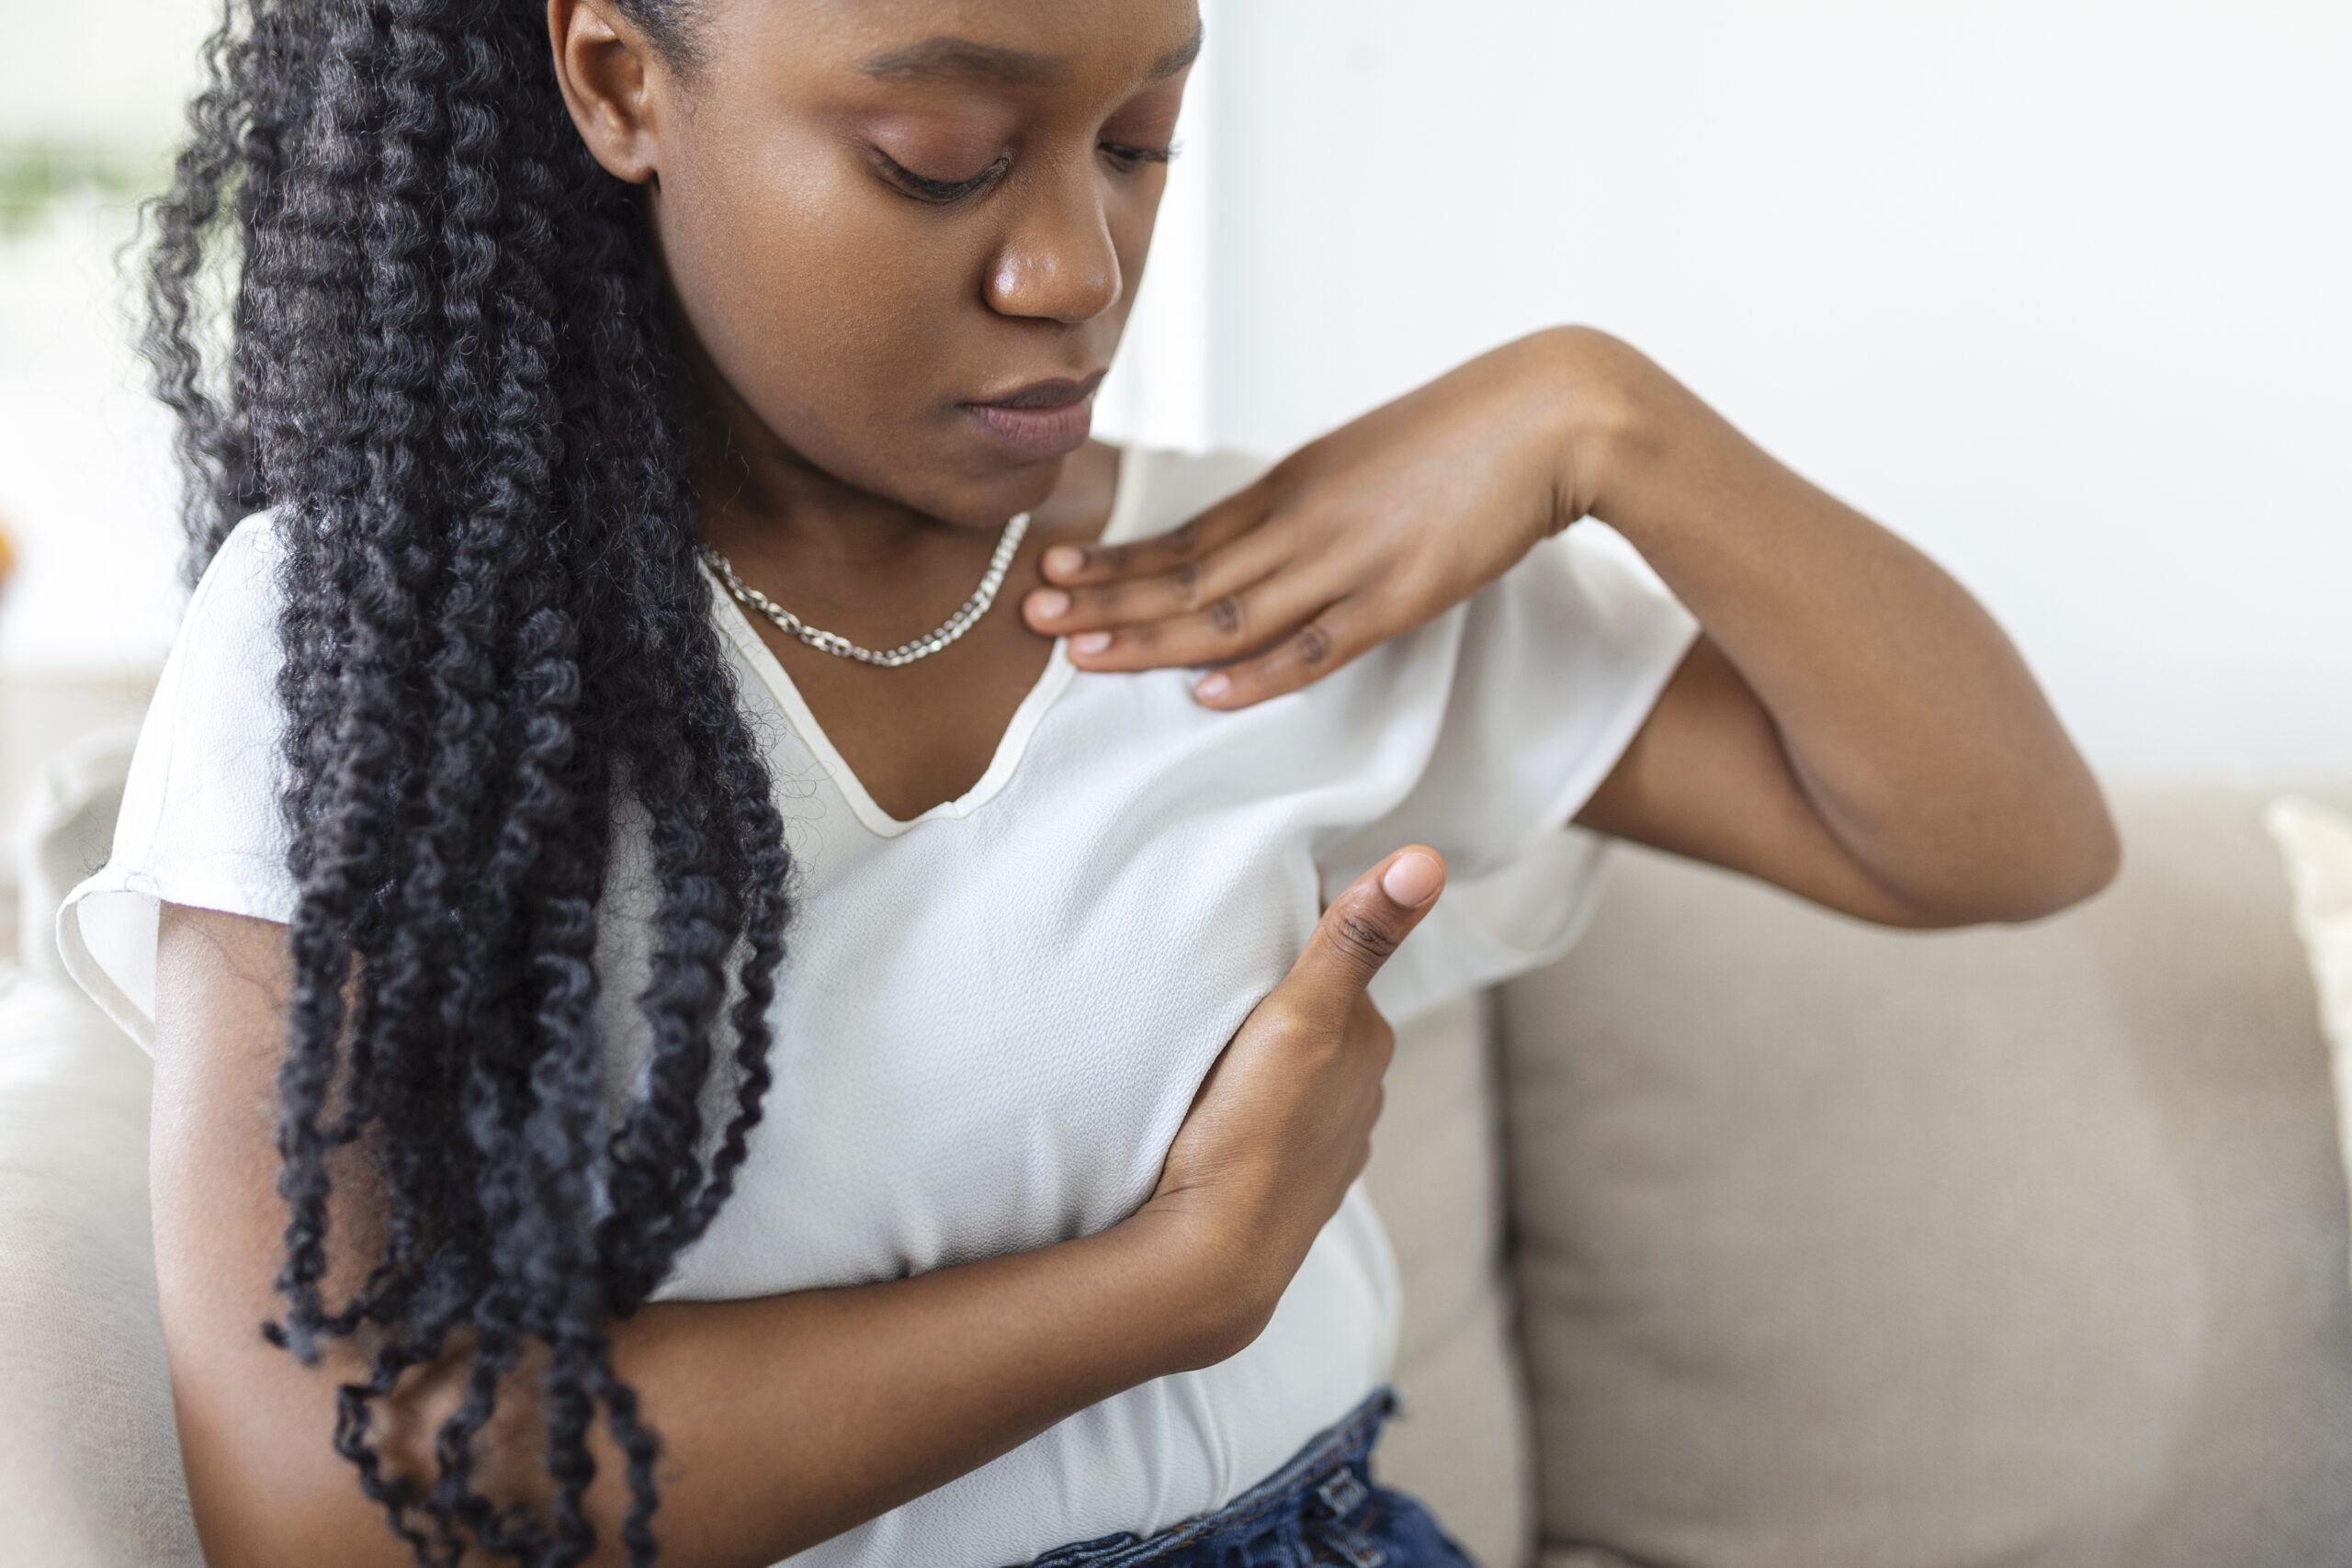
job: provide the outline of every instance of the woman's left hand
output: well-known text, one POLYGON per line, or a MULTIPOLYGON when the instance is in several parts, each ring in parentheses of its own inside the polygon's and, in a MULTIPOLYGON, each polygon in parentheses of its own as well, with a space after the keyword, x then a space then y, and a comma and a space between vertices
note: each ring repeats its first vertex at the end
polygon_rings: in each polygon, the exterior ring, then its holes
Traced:
POLYGON ((1057 546, 1043 558, 1049 586, 1031 592, 1022 608, 1030 626, 1067 639, 1070 660, 1084 671, 1127 671, 1171 666, 1223 664, 1194 684, 1196 698, 1212 708, 1239 708, 1309 684, 1385 641, 1433 619, 1502 575, 1540 539, 1584 515, 1572 438, 1583 422, 1606 420, 1610 397, 1549 333, 1501 347, 1303 447, 1256 481, 1168 535, 1119 546, 1057 546))
POLYGON ((1867 919, 1921 926, 2032 919, 2087 895, 2112 878, 2119 848, 2098 787, 2014 648, 1968 592, 1919 551, 1773 459, 1657 365, 1608 334, 1572 326, 1542 332, 1497 350, 1311 444, 1170 535, 1126 545, 1053 547, 1023 611, 1033 629, 1065 637, 1072 662, 1091 671, 1222 664, 1193 686, 1204 706, 1238 709, 1307 685, 1385 641, 1432 620, 1503 575, 1540 539, 1590 513, 1611 524, 1641 555, 1703 629, 1630 745, 1575 818, 1581 825, 1732 868, 1867 919))

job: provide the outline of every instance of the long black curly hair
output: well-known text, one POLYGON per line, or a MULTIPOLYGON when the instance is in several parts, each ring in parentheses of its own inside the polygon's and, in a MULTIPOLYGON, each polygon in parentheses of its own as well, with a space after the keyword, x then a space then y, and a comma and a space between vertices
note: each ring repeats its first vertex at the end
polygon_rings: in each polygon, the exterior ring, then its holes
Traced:
MULTIPOLYGON (((698 568, 685 379, 640 193, 598 168, 568 119, 537 0, 229 0, 170 192, 154 206, 146 344, 189 472, 190 575, 199 573, 241 517, 268 507, 282 544, 286 813, 298 898, 278 1141, 289 1221, 273 1340, 310 1361, 334 1338, 352 1342, 371 1371, 341 1388, 335 1445, 423 1562, 454 1562, 469 1540, 535 1568, 581 1562, 596 1544, 583 1505, 600 1422, 628 1461, 630 1562, 652 1562, 655 1439, 613 1366, 607 1325, 638 1309, 727 1198, 761 1108, 790 868, 763 756, 744 724, 698 568), (617 822, 641 821, 658 888, 650 983, 637 998, 650 1064, 616 1094, 596 1021, 599 903, 617 822), (509 1377, 539 1366, 552 1505, 500 1506, 476 1487, 477 1442, 509 1377), (413 1367, 459 1364, 463 1403, 438 1432, 429 1483, 383 1461, 377 1408, 413 1367), (361 1282, 328 1299, 330 1195, 359 1170, 384 1223, 361 1282)), ((654 43, 691 69, 690 0, 620 0, 654 43)))

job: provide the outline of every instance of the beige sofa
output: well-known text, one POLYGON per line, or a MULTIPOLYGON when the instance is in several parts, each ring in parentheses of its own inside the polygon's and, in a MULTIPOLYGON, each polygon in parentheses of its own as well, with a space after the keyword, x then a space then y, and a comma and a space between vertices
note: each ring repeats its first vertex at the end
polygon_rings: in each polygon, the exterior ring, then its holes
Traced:
POLYGON ((1502 991, 1486 1040, 1457 1018, 1405 1030, 1372 1183, 1407 1263, 1407 1337, 1397 1381, 1415 1416, 1396 1427, 1385 1473, 1429 1497, 1487 1563, 1758 1568, 2337 1568, 2352 1563, 2352 1311, 2344 1180, 2312 980, 2290 927, 2286 879, 2260 822, 2267 791, 2193 790, 2122 795, 2128 868, 2102 899, 2038 928, 1920 936, 1868 930, 1735 878, 1637 852, 1623 854, 1595 926, 1566 963, 1502 991))
MULTIPOLYGON (((2127 797, 2128 873, 2096 906, 2034 930, 1917 937, 1867 931, 1720 874, 1628 853, 1584 943, 1558 968, 1404 1027, 1371 1180, 1405 1269, 1408 1314, 1385 1475, 1426 1496, 1485 1563, 1695 1568, 2340 1568, 2352 1563, 2352 1285, 2325 1059, 2257 795, 2208 792, 2127 797)), ((144 1057, 57 979, 37 939, 0 997, 0 1562, 53 1568, 175 1568, 197 1562, 173 1447, 144 1232, 144 1057)), ((28 935, 77 870, 103 852, 122 754, 104 741, 68 756, 39 784, 24 856, 28 935)))

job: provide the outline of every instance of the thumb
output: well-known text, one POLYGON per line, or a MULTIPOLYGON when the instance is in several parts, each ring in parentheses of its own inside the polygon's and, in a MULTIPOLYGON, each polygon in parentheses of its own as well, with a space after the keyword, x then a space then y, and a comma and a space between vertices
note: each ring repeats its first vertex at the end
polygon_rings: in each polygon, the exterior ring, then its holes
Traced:
POLYGON ((1330 903, 1283 985, 1304 989, 1307 1003, 1342 1016, 1437 899, 1445 880, 1445 864, 1433 849, 1413 845, 1396 852, 1366 872, 1330 903))

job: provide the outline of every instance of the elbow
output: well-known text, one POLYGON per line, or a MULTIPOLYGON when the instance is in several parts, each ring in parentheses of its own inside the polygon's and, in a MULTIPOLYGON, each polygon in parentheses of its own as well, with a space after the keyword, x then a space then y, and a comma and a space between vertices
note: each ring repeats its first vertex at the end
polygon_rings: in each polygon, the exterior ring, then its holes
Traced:
POLYGON ((180 1402, 183 1466, 198 1534, 207 1562, 241 1568, 313 1568, 331 1562, 340 1568, 413 1568, 417 1559, 390 1527, 385 1506, 367 1495, 354 1468, 336 1452, 330 1439, 333 1420, 320 1421, 315 1407, 277 1406, 194 1414, 180 1402))
POLYGON ((2025 924, 2053 917, 2096 897, 2112 885, 2122 867, 2121 843, 2110 822, 2102 832, 2084 841, 2074 855, 2050 864, 2023 886, 2011 890, 2005 907, 1986 912, 1984 920, 2008 924, 2025 924))
POLYGON ((2117 879, 2122 868, 2124 854, 2120 833, 2103 800, 2098 802, 2096 824, 2086 834, 2084 866, 2079 886, 2057 907, 2063 908, 2086 900, 2106 890, 2117 879))
POLYGON ((321 1549, 335 1542, 334 1561, 354 1565, 379 1564, 380 1554, 369 1551, 379 1531, 393 1542, 379 1514, 372 1529, 354 1506, 360 1495, 348 1475, 323 1474, 307 1453, 283 1466, 265 1461, 239 1477, 190 1475, 190 1501, 206 1562, 248 1568, 308 1568, 322 1560, 321 1549))
POLYGON ((1969 858, 1974 874, 1945 874, 1925 892, 1882 884, 1894 908, 1870 911, 1870 919, 1915 931, 1953 931, 1963 926, 2020 926, 2058 915, 2107 891, 2124 867, 2124 841, 2095 784, 2084 803, 2065 812, 2005 826, 1969 858))
POLYGON ((2022 925, 2051 918, 2092 899, 2111 886, 2122 868, 2123 848, 2119 829, 2095 785, 2086 804, 2032 830, 2013 830, 1979 863, 1986 872, 1964 896, 1914 902, 1902 924, 1922 929, 1949 929, 1986 924, 2022 925))
POLYGON ((2122 868, 2123 848, 2120 832, 2101 791, 2086 771, 2079 799, 2039 835, 2042 845, 2032 858, 2037 863, 2024 908, 2011 920, 2030 920, 2050 917, 2091 899, 2112 885, 2122 868))

